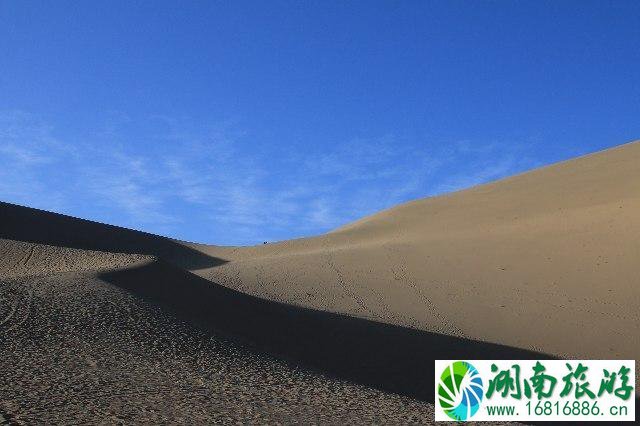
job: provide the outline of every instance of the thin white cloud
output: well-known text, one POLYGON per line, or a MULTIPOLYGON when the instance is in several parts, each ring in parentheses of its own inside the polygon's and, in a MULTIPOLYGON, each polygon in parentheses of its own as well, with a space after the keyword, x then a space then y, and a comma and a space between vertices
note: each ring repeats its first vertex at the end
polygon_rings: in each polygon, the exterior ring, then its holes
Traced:
POLYGON ((421 150, 422 141, 406 141, 389 135, 372 139, 356 139, 334 144, 319 154, 297 152, 275 155, 266 148, 251 149, 246 133, 238 131, 229 123, 209 127, 194 125, 187 120, 153 116, 155 132, 147 140, 130 143, 130 137, 118 124, 132 125, 132 118, 116 114, 107 122, 105 131, 95 133, 95 139, 78 142, 56 138, 52 128, 29 114, 15 113, 0 114, 0 161, 7 166, 0 169, 0 199, 73 214, 79 212, 94 219, 189 239, 215 243, 244 244, 320 233, 404 201, 470 186, 526 169, 530 164, 524 144, 475 144, 468 140, 446 145, 434 151, 421 150))

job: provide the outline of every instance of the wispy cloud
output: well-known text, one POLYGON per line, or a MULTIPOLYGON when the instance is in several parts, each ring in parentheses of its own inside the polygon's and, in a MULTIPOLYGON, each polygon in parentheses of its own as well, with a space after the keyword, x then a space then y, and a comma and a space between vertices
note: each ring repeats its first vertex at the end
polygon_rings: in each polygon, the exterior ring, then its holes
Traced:
POLYGON ((459 189, 518 172, 534 165, 526 150, 526 144, 476 143, 464 140, 446 145, 403 140, 391 135, 368 139, 356 138, 333 144, 317 154, 295 151, 277 155, 231 123, 220 123, 212 126, 195 125, 187 120, 168 117, 150 117, 145 125, 155 130, 142 141, 133 141, 125 128, 131 124, 132 118, 117 114, 105 120, 105 130, 94 134, 93 139, 77 141, 58 137, 53 127, 28 114, 17 112, 0 113, 0 162, 6 166, 0 169, 0 199, 67 213, 187 239, 226 244, 248 244, 320 233, 379 210, 411 199, 459 189))

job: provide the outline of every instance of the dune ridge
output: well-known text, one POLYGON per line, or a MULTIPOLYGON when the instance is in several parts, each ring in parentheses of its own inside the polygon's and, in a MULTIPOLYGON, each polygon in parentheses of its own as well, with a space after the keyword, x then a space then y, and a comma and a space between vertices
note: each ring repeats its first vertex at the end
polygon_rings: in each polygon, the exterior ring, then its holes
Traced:
POLYGON ((637 357, 639 341, 627 337, 640 334, 640 293, 637 288, 640 226, 640 143, 635 142, 452 194, 414 201, 368 217, 323 236, 247 248, 226 248, 191 245, 195 249, 227 260, 220 267, 194 270, 198 274, 232 288, 275 300, 425 330, 528 349, 564 357, 637 357))

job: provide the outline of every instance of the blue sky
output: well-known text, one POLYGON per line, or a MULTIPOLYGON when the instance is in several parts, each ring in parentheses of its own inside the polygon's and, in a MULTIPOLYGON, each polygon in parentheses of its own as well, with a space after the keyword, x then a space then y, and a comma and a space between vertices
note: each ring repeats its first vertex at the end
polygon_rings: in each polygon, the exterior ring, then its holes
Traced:
POLYGON ((318 234, 398 203, 463 188, 640 138, 640 1, 252 1, 150 2, 132 1, 4 1, 0 1, 0 200, 7 201, 193 241, 230 245, 251 244, 318 234))

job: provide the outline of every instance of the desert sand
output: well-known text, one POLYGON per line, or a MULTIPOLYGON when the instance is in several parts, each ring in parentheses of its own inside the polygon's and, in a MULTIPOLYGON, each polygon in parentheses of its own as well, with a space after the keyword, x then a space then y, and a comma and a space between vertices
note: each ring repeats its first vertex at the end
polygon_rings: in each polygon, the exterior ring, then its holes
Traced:
POLYGON ((0 415, 7 423, 170 422, 200 423, 217 421, 331 423, 427 423, 433 419, 433 359, 549 358, 640 358, 640 141, 469 189, 399 205, 321 236, 248 247, 225 247, 194 244, 5 203, 0 204, 0 415))

